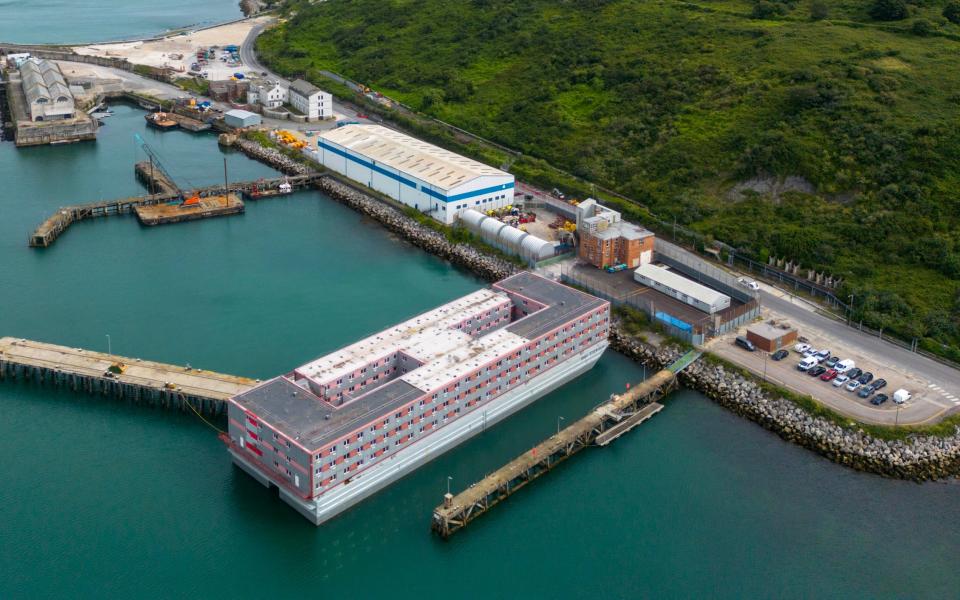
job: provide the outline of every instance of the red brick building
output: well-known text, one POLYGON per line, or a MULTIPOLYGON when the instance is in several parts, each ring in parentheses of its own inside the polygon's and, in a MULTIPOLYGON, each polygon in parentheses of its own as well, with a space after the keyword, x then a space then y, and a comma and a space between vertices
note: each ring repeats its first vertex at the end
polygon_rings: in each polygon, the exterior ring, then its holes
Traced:
POLYGON ((587 199, 577 206, 577 230, 580 240, 578 253, 580 258, 599 268, 620 264, 625 264, 632 269, 651 262, 653 256, 655 236, 649 230, 622 220, 620 213, 598 204, 594 199, 587 199))

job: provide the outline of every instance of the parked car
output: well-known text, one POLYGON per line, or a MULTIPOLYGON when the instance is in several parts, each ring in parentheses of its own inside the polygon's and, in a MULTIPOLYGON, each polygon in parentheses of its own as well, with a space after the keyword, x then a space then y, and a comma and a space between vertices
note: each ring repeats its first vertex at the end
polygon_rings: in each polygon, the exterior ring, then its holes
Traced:
POLYGON ((809 349, 802 353, 805 358, 812 357, 816 357, 816 356, 819 352, 819 350, 811 347, 809 349))
POLYGON ((829 368, 834 368, 840 360, 839 357, 835 356, 830 356, 823 364, 829 368))
POLYGON ((860 378, 859 377, 864 372, 860 369, 858 368, 853 368, 846 372, 846 374, 852 379, 860 378))
POLYGON ((817 352, 816 355, 821 361, 828 359, 831 355, 831 351, 825 349, 817 352))
POLYGON ((898 404, 902 404, 908 401, 912 396, 907 390, 903 389, 899 389, 893 393, 893 401, 898 404))
POLYGON ((753 343, 743 336, 737 336, 735 343, 739 346, 748 351, 752 352, 756 349, 753 343))
POLYGON ((871 382, 873 378, 872 372, 863 372, 858 379, 861 384, 867 384, 871 382))
POLYGON ((827 370, 825 367, 818 365, 810 369, 807 373, 811 376, 815 377, 824 374, 827 370))
POLYGON ((887 385, 887 381, 885 379, 881 378, 876 380, 872 383, 872 385, 876 391, 877 390, 881 389, 887 385))
POLYGON ((853 379, 851 380, 850 380, 845 389, 852 392, 857 390, 861 385, 861 384, 858 380, 854 379, 853 379))
POLYGON ((806 357, 801 360, 797 367, 798 370, 803 371, 807 371, 812 368, 816 366, 818 361, 813 357, 806 357))
POLYGON ((881 394, 877 394, 870 400, 871 404, 878 406, 882 404, 888 400, 888 396, 885 394, 879 393, 881 394))
POLYGON ((872 385, 862 385, 857 395, 861 398, 867 398, 872 395, 875 391, 872 385))
POLYGON ((784 349, 780 349, 771 355, 771 358, 775 361, 779 361, 785 358, 789 355, 788 351, 784 349))
POLYGON ((838 362, 835 367, 839 373, 846 373, 855 367, 855 362, 849 359, 845 359, 838 362))
POLYGON ((843 374, 838 374, 831 384, 835 387, 840 387, 849 381, 849 377, 843 374))
POLYGON ((797 343, 793 348, 794 351, 802 354, 806 352, 806 351, 810 349, 810 345, 806 343, 797 343))
POLYGON ((745 277, 741 277, 736 280, 739 284, 753 291, 757 291, 760 289, 759 284, 755 281, 751 279, 745 277))
POLYGON ((838 376, 838 372, 834 369, 827 369, 820 377, 822 381, 830 381, 834 379, 838 376))

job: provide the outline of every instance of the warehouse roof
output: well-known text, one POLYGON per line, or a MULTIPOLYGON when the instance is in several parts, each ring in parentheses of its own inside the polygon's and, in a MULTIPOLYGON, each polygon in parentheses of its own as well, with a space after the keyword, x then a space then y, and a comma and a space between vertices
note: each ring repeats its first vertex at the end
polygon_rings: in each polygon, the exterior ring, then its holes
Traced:
POLYGON ((351 124, 323 133, 320 137, 390 167, 409 174, 442 190, 449 190, 482 176, 495 176, 513 179, 511 174, 382 126, 369 124, 351 124))
POLYGON ((725 299, 729 300, 729 296, 700 284, 673 271, 668 268, 648 263, 636 269, 633 273, 647 278, 702 302, 712 306, 725 299))
POLYGON ((251 117, 258 117, 260 116, 256 113, 240 109, 236 109, 225 112, 225 116, 229 116, 240 119, 245 119, 251 117))
POLYGON ((28 103, 32 103, 39 98, 44 98, 50 101, 55 101, 59 98, 63 97, 73 101, 73 96, 57 66, 48 61, 34 58, 24 61, 20 67, 20 72, 23 90, 28 103))

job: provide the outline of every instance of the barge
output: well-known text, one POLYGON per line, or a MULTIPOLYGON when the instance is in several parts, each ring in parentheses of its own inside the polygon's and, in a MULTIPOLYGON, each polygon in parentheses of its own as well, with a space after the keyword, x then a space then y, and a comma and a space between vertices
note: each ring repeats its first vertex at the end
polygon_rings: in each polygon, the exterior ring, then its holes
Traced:
POLYGON ((193 197, 183 202, 143 205, 134 206, 134 211, 140 223, 146 226, 152 226, 193 220, 238 214, 245 212, 245 205, 238 195, 234 193, 224 194, 201 197, 193 197))
POLYGON ((598 298, 525 271, 456 300, 267 381, 228 400, 228 433, 221 436, 235 464, 264 486, 277 489, 281 498, 317 526, 590 369, 607 348, 611 304, 598 298))

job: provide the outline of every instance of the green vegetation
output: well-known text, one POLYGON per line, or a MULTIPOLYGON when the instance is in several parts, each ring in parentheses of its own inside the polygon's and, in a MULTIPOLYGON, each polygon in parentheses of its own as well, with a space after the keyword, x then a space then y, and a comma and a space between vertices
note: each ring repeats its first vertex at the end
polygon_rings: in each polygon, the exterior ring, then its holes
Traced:
MULTIPOLYGON (((676 221, 756 259, 777 255, 845 279, 839 297, 855 294, 854 320, 906 339, 920 337, 922 347, 960 360, 960 140, 960 7, 955 0, 906 4, 901 0, 648 0, 358 0, 315 3, 291 0, 289 21, 260 38, 259 53, 275 69, 329 87, 320 70, 334 71, 364 83, 420 111, 524 153, 510 168, 521 178, 583 196, 593 191, 575 176, 621 192, 638 202, 616 201, 629 217, 666 233, 658 223, 676 221), (792 176, 797 183, 777 194, 766 194, 764 185, 792 176)), ((436 125, 389 113, 415 134, 501 166, 508 154, 472 142, 436 125)))
POLYGON ((186 91, 193 92, 204 97, 209 94, 209 82, 205 79, 193 77, 193 78, 176 79, 174 83, 178 86, 186 91))

